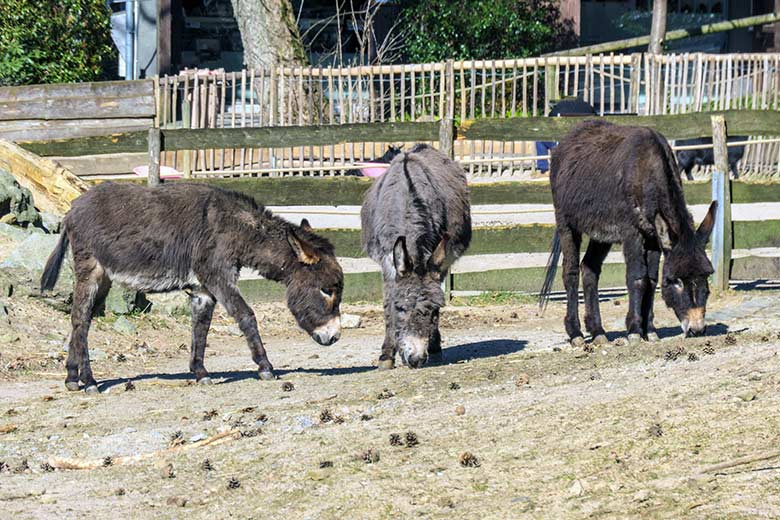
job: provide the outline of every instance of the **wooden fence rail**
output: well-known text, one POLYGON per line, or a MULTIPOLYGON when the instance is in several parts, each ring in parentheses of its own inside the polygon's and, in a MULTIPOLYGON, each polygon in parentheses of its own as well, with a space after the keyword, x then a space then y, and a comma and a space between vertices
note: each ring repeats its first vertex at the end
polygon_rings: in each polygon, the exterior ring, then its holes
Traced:
MULTIPOLYGON (((306 67, 279 67, 266 70, 233 72, 193 71, 160 79, 157 104, 161 127, 218 128, 319 125, 380 122, 431 121, 445 117, 448 106, 455 121, 485 118, 543 117, 555 101, 564 97, 580 96, 594 106, 599 114, 630 114, 654 115, 737 109, 780 109, 780 54, 735 54, 719 55, 688 53, 657 56, 634 54, 541 57, 535 58, 336 68, 306 67)), ((371 159, 382 153, 389 140, 328 146, 282 146, 270 149, 236 148, 197 154, 168 154, 163 158, 166 165, 182 167, 186 157, 196 175, 219 170, 241 172, 274 166, 277 171, 292 173, 298 168, 352 163, 371 159)), ((532 143, 521 141, 471 140, 467 146, 454 149, 455 157, 468 164, 470 177, 492 176, 533 167, 533 161, 520 159, 532 154, 532 143)), ((749 144, 742 166, 744 174, 778 174, 778 143, 749 144)))

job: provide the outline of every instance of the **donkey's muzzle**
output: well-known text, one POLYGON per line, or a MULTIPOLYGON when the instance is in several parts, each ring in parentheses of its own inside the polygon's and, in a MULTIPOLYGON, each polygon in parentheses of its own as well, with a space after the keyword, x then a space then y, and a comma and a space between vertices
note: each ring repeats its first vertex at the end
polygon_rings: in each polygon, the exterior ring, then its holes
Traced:
POLYGON ((326 346, 331 345, 340 339, 341 329, 340 316, 336 316, 323 325, 315 329, 311 334, 312 338, 321 345, 326 346))
POLYGON ((703 308, 693 308, 688 311, 685 319, 680 322, 685 336, 690 337, 702 336, 706 333, 705 313, 703 308))
POLYGON ((420 337, 414 336, 410 336, 401 339, 399 343, 401 357, 404 363, 411 368, 418 368, 424 365, 428 361, 427 341, 420 337))

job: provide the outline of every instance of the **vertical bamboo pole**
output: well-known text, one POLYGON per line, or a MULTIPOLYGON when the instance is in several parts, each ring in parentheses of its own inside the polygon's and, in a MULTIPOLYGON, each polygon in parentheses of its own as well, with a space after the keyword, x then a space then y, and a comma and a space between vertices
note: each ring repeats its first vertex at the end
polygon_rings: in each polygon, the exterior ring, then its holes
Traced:
POLYGON ((727 144, 727 133, 725 119, 722 115, 711 116, 715 162, 712 177, 713 200, 719 201, 715 227, 712 237, 712 260, 715 278, 714 283, 715 290, 722 292, 728 290, 729 284, 732 244, 731 201, 731 183, 729 175, 727 144))

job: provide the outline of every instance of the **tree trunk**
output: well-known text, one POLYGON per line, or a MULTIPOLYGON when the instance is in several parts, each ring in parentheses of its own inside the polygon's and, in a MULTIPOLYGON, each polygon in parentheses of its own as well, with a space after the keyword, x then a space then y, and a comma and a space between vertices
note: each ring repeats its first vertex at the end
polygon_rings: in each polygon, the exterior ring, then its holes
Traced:
POLYGON ((661 54, 663 50, 663 44, 666 31, 667 7, 667 0, 654 0, 653 5, 653 12, 651 32, 650 43, 648 49, 648 53, 653 54, 661 54))
POLYGON ((305 64, 307 61, 290 0, 231 0, 235 17, 239 28, 244 49, 244 61, 248 69, 257 70, 279 64, 305 64))

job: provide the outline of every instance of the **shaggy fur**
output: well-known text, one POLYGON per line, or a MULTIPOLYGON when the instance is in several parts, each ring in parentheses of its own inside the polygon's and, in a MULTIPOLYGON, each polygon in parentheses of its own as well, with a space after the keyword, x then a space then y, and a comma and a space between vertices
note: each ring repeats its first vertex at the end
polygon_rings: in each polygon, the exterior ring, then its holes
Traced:
MULTIPOLYGON (((701 166, 714 164, 714 150, 710 148, 708 149, 678 150, 676 153, 677 160, 681 171, 684 172, 688 180, 693 180, 692 169, 697 165, 701 166)), ((734 178, 738 178, 737 163, 743 157, 745 150, 745 146, 728 147, 728 158, 729 170, 733 174, 734 178)), ((712 138, 681 139, 674 142, 678 146, 684 146, 712 144, 712 138)), ((744 136, 731 136, 727 138, 727 142, 740 142, 748 139, 744 136)))
POLYGON ((438 151, 425 145, 417 145, 408 152, 395 157, 387 171, 374 184, 367 194, 361 211, 363 248, 382 267, 386 333, 379 364, 387 369, 393 366, 396 351, 400 349, 403 362, 413 367, 424 364, 429 354, 439 354, 441 350, 438 323, 439 308, 445 303, 441 283, 452 263, 468 248, 471 237, 471 222, 466 177, 461 167, 438 151))
POLYGON ((680 174, 667 141, 658 133, 647 128, 618 126, 604 122, 587 121, 574 128, 552 153, 551 183, 557 228, 541 302, 546 300, 561 249, 564 255, 563 279, 567 294, 566 330, 572 341, 582 341, 578 310, 579 267, 582 272, 586 312, 584 324, 595 340, 605 341, 598 303, 598 282, 603 261, 613 243, 622 243, 626 264, 626 282, 630 298, 625 325, 631 338, 657 339, 652 310, 661 254, 664 258, 662 296, 681 321, 685 333, 702 333, 704 329, 704 313, 708 292, 708 277, 713 271, 704 249, 712 229, 717 206, 714 201, 701 227, 696 231, 685 203, 680 174), (586 233, 590 239, 585 256, 579 266, 581 238, 586 233))
POLYGON ((329 344, 338 339, 339 307, 343 286, 343 275, 330 242, 312 233, 306 221, 299 227, 273 215, 248 196, 200 184, 175 183, 152 188, 128 184, 103 183, 78 198, 64 219, 62 238, 49 259, 41 281, 43 291, 54 286, 69 243, 72 250, 76 277, 66 384, 71 389, 77 389, 79 380, 89 389, 96 389, 89 362, 87 337, 93 310, 105 296, 113 280, 143 292, 187 291, 191 296, 193 330, 190 368, 198 381, 209 380, 203 364, 206 339, 215 303, 219 301, 237 322, 246 339, 263 378, 273 378, 272 368, 262 344, 253 311, 240 295, 237 284, 240 267, 256 268, 265 278, 285 283, 288 305, 299 325, 321 344, 329 344))

